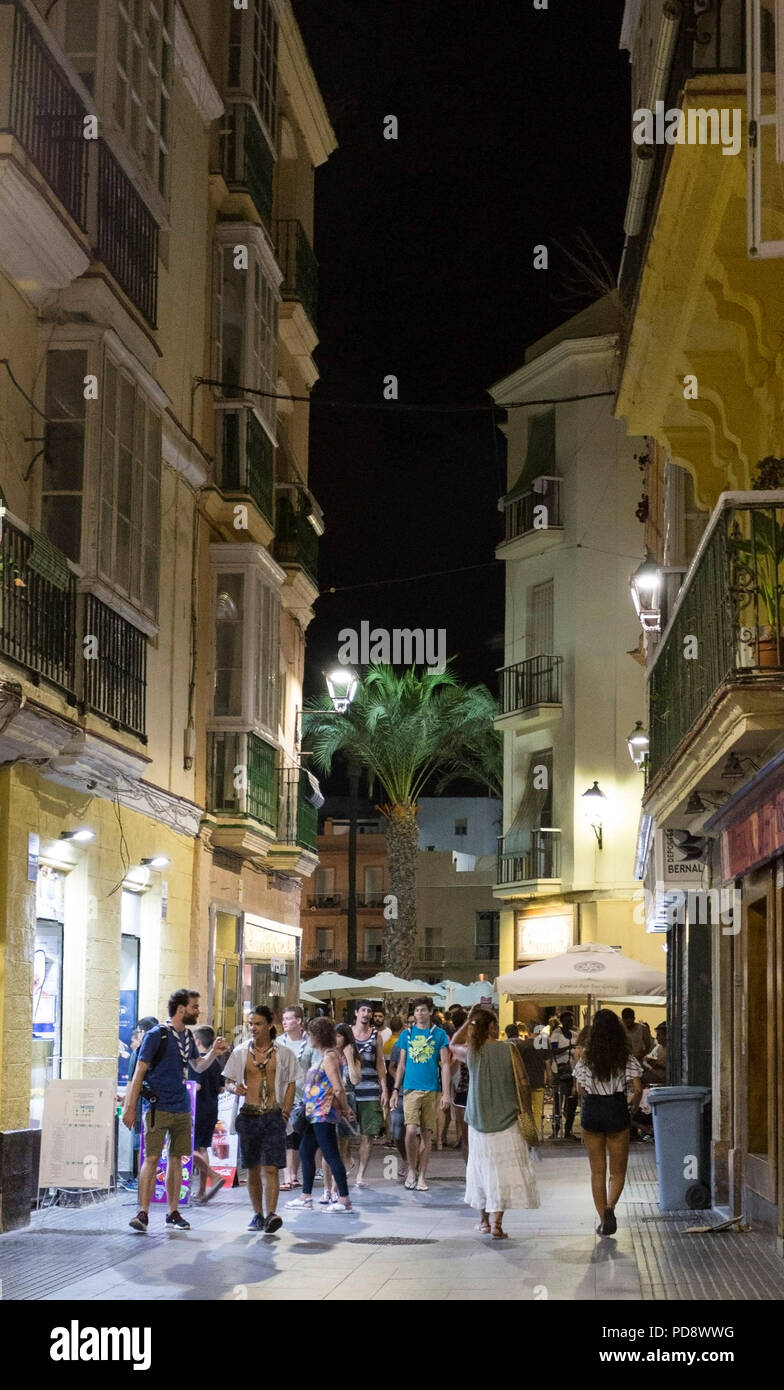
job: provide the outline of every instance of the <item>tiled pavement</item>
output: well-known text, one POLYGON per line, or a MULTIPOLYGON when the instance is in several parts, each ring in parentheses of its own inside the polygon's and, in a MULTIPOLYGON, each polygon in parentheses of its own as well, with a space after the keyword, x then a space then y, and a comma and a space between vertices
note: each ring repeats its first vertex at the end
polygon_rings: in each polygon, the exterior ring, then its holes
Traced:
POLYGON ((633 1147, 627 1187, 618 1209, 619 1227, 615 1238, 597 1238, 583 1148, 545 1145, 538 1169, 542 1207, 536 1211, 509 1213, 506 1223, 512 1239, 498 1244, 474 1231, 476 1216, 463 1204, 462 1161, 454 1152, 433 1155, 429 1194, 416 1195, 380 1175, 386 1150, 378 1148, 371 1163, 371 1188, 355 1196, 356 1214, 282 1212, 285 1227, 273 1238, 246 1233, 249 1211, 245 1189, 220 1194, 208 1207, 195 1211, 191 1233, 164 1233, 162 1211, 153 1215, 148 1236, 134 1235, 126 1225, 136 1206, 130 1193, 79 1209, 55 1209, 34 1218, 29 1229, 0 1237, 0 1275, 4 1300, 247 1299, 314 1300, 536 1300, 628 1301, 729 1299, 738 1301, 784 1299, 784 1262, 761 1233, 686 1236, 683 1229, 719 1219, 709 1213, 659 1213, 653 1154, 649 1148, 633 1147))

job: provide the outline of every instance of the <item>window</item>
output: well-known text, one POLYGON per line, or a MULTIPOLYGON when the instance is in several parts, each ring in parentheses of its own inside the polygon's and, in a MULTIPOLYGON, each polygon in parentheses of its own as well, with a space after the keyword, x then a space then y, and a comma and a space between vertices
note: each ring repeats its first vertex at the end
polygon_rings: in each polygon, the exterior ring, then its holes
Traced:
POLYGON ((98 570, 104 578, 144 611, 152 615, 157 612, 160 522, 161 419, 149 406, 130 376, 116 367, 107 354, 103 379, 103 425, 101 455, 98 570))
POLYGON ((74 66, 91 94, 95 96, 98 43, 98 0, 70 0, 65 14, 64 46, 74 66))
POLYGON ((115 103, 116 119, 150 179, 161 195, 166 196, 169 152, 168 133, 172 62, 172 0, 118 0, 115 103))
POLYGON ((213 721, 230 721, 229 728, 261 731, 276 744, 278 739, 280 647, 280 596, 277 588, 269 582, 257 561, 261 552, 255 547, 246 547, 250 553, 244 564, 238 563, 237 545, 212 546, 213 558, 225 559, 226 567, 216 566, 214 597, 214 642, 213 721))
POLYGON ((457 818, 454 823, 454 832, 455 836, 467 836, 468 830, 468 823, 466 818, 457 818))
POLYGON ((384 872, 382 867, 365 867, 364 872, 364 886, 363 893, 365 904, 369 906, 381 906, 383 902, 383 882, 384 872))
POLYGON ((335 871, 334 867, 324 867, 317 869, 315 876, 315 895, 317 899, 332 898, 335 892, 335 871))
POLYGON ((333 956, 334 944, 334 930, 331 928, 316 928, 316 949, 319 960, 325 963, 331 962, 333 956))
POLYGON ((75 563, 81 560, 82 510, 84 479, 85 419, 84 377, 87 373, 87 352, 82 350, 48 352, 45 401, 45 412, 49 419, 45 431, 41 511, 41 531, 75 563))
POLYGON ((271 143, 274 144, 277 124, 277 78, 278 24, 271 0, 249 0, 248 11, 231 9, 228 52, 228 87, 254 97, 271 143))
POLYGON ((225 384, 222 389, 223 396, 232 399, 243 397, 243 387, 270 392, 270 398, 254 396, 249 398, 274 435, 276 412, 272 394, 277 388, 277 344, 278 296, 259 246, 249 239, 254 229, 238 224, 232 231, 230 243, 216 247, 215 294, 215 369, 219 380, 225 384), (247 269, 242 269, 241 247, 247 254, 247 269))
POLYGON ((526 641, 526 658, 552 654, 554 641, 553 624, 553 580, 533 586, 529 591, 529 602, 526 641))
POLYGON ((492 960, 498 956, 499 946, 499 913, 495 911, 476 912, 475 931, 475 959, 492 960))
POLYGON ((380 928, 366 929, 364 936, 365 944, 364 958, 366 962, 381 963, 383 956, 383 930, 380 928))

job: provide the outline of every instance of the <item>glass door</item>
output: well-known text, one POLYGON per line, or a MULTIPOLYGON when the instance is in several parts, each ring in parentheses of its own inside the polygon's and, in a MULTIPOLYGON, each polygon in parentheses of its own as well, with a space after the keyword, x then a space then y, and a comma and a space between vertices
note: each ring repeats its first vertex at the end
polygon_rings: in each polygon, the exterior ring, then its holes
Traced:
POLYGON ((30 1128, 41 1128, 45 1087, 47 1080, 60 1075, 62 1024, 62 969, 63 927, 60 922, 40 920, 36 922, 33 964, 33 1034, 31 1076, 30 1128))

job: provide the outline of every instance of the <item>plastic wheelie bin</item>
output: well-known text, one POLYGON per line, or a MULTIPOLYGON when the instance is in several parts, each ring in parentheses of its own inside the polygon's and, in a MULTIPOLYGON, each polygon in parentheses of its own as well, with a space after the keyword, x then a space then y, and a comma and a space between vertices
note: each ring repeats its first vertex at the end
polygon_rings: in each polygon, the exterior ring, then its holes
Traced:
POLYGON ((699 1086, 654 1086, 650 1090, 648 1099, 652 1110, 659 1185, 659 1202, 661 1210, 705 1209, 711 1206, 710 1184, 703 1129, 703 1112, 710 1099, 710 1089, 699 1086))

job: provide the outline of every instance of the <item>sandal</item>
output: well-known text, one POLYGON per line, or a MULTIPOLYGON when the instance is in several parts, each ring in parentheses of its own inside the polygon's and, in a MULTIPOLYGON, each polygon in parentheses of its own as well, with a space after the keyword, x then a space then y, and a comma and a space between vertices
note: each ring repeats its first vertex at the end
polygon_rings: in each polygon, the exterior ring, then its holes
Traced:
POLYGON ((279 1188, 280 1191, 285 1192, 293 1190, 294 1184, 291 1182, 281 1182, 279 1188))
POLYGON ((509 1238, 507 1233, 503 1231, 500 1225, 494 1224, 491 1231, 492 1240, 505 1240, 509 1238))
POLYGON ((430 1190, 427 1184, 422 1182, 421 1179, 417 1181, 415 1188, 416 1192, 426 1192, 430 1190))
POLYGON ((407 1177, 404 1186, 405 1184, 405 1189, 411 1191, 416 1190, 416 1178, 413 1182, 407 1177))
POLYGON ((491 1234, 491 1229, 489 1222, 481 1222, 474 1228, 479 1232, 485 1234, 491 1234))

